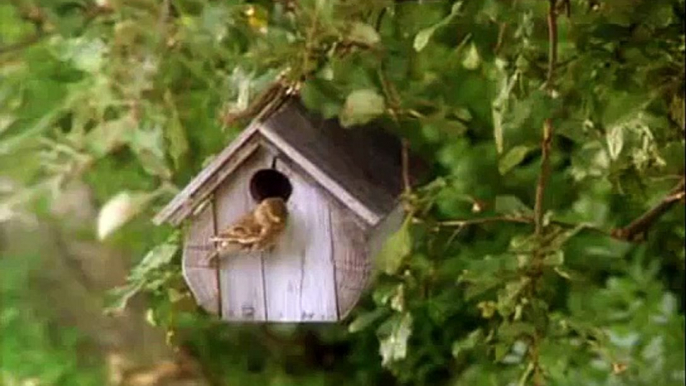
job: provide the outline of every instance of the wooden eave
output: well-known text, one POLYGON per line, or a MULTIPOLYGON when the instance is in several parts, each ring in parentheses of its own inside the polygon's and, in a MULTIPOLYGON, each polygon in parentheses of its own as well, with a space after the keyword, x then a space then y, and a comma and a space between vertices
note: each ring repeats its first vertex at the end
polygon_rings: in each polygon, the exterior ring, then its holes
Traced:
POLYGON ((370 128, 343 129, 334 120, 325 120, 312 115, 294 98, 287 101, 266 118, 255 120, 154 217, 153 222, 158 225, 166 221, 177 226, 199 205, 255 151, 261 146, 273 147, 306 172, 312 179, 370 226, 375 226, 397 206, 397 196, 401 192, 400 171, 400 147, 398 139, 370 128))

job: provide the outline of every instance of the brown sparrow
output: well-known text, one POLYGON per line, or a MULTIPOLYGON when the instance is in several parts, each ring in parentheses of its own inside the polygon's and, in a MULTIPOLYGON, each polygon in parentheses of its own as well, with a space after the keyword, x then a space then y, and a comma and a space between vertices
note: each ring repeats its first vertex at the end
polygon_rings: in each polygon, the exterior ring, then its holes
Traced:
POLYGON ((287 222, 288 212, 285 201, 279 197, 270 197, 261 201, 253 211, 245 215, 216 236, 210 239, 217 244, 217 251, 219 255, 227 252, 244 251, 263 251, 272 249, 281 234, 282 234, 287 222))

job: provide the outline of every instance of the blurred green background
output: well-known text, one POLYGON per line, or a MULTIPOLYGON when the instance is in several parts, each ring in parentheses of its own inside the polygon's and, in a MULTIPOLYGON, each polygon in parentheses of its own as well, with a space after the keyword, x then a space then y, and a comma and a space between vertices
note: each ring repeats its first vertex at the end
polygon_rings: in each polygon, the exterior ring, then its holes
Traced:
POLYGON ((5 0, 0 3, 0 385, 441 385, 459 386, 532 385, 683 385, 685 380, 684 313, 684 12, 684 0, 494 0, 434 1, 370 0, 5 0), (196 307, 180 275, 179 230, 152 226, 151 217, 245 126, 274 91, 296 85, 307 108, 350 127, 372 122, 403 138, 430 168, 429 178, 403 196, 409 218, 377 258, 375 281, 351 316, 342 323, 323 325, 238 325, 219 322, 196 307), (662 205, 669 208, 630 237, 618 231, 662 205), (554 129, 549 156, 541 152, 544 121, 554 129), (549 162, 549 179, 540 183, 541 162, 549 162), (543 185, 543 201, 534 193, 543 185))

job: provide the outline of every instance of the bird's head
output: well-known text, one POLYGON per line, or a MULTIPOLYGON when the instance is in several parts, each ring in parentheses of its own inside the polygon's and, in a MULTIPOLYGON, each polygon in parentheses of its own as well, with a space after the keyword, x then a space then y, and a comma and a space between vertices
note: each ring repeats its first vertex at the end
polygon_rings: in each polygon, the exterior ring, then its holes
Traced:
POLYGON ((288 212, 285 201, 279 197, 271 197, 262 201, 259 205, 258 212, 271 222, 276 223, 282 223, 286 221, 288 214, 288 212))

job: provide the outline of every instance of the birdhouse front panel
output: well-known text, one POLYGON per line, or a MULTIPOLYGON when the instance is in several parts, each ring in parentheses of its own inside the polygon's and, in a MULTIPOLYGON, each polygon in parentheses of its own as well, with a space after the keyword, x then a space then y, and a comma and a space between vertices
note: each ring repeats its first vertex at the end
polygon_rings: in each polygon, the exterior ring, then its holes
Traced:
POLYGON ((219 294, 218 277, 218 273, 208 265, 208 259, 212 252, 206 250, 193 248, 194 244, 201 240, 208 240, 216 233, 214 219, 214 209, 212 201, 208 201, 196 210, 195 214, 191 216, 188 228, 185 235, 182 270, 187 283, 195 297, 198 304, 207 311, 214 314, 218 314, 221 308, 219 294))
POLYGON ((309 176, 289 159, 265 147, 259 147, 235 170, 230 178, 219 184, 209 201, 198 209, 190 219, 183 262, 185 277, 199 305, 210 312, 218 314, 227 321, 276 321, 280 322, 335 321, 346 315, 358 300, 369 276, 369 264, 366 254, 367 242, 362 222, 324 190, 309 176), (235 222, 257 204, 250 188, 250 182, 257 172, 266 169, 276 170, 288 179, 292 189, 287 201, 288 217, 286 227, 271 251, 230 253, 217 259, 218 264, 213 267, 209 260, 212 251, 199 249, 194 246, 211 244, 211 238, 235 222))
MULTIPOLYGON (((265 288, 263 256, 259 253, 247 253, 243 252, 218 257, 221 306, 222 316, 228 320, 267 320, 267 311, 265 297, 265 288)), ((265 151, 260 149, 247 159, 234 173, 231 178, 224 180, 214 193, 215 215, 217 227, 217 233, 228 227, 254 207, 255 203, 250 195, 249 184, 252 175, 259 170, 269 168, 269 158, 265 151)))

